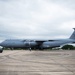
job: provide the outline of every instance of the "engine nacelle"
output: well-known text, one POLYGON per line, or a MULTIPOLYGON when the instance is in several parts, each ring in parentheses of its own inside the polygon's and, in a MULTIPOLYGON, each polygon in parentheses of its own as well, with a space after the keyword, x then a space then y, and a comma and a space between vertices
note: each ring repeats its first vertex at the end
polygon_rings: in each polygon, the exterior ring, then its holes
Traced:
POLYGON ((0 47, 0 53, 4 52, 3 51, 3 47, 1 45, 0 47))
POLYGON ((34 41, 25 41, 24 43, 25 47, 30 48, 32 48, 36 46, 38 44, 34 41))

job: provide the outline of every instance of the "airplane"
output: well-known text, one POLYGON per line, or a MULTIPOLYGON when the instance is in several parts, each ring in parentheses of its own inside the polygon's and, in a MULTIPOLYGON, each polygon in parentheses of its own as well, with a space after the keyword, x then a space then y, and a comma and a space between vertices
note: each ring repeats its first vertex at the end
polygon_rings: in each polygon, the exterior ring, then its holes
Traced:
POLYGON ((45 49, 49 48, 60 47, 62 45, 70 43, 75 43, 75 27, 74 29, 73 27, 74 31, 71 36, 67 39, 63 39, 53 40, 34 40, 20 39, 8 39, 0 43, 0 45, 2 48, 3 50, 3 47, 8 48, 14 49, 15 48, 27 48, 31 50, 32 49, 45 49))

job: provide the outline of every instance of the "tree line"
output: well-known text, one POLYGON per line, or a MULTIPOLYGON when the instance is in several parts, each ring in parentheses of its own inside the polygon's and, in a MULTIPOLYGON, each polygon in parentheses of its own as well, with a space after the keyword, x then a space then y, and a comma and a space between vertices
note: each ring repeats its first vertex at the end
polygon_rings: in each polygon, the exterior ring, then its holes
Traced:
POLYGON ((60 49, 67 50, 75 50, 75 46, 71 45, 65 45, 60 49))

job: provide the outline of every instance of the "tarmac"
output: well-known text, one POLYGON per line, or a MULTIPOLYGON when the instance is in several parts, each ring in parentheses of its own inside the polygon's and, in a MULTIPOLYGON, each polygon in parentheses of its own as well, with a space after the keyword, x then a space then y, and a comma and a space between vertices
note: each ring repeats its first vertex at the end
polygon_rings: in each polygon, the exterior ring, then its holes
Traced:
POLYGON ((0 53, 0 75, 75 75, 75 50, 65 50, 67 51, 63 50, 47 51, 37 51, 21 50, 12 50, 14 51, 8 50, 4 50, 4 52, 2 53, 0 53))

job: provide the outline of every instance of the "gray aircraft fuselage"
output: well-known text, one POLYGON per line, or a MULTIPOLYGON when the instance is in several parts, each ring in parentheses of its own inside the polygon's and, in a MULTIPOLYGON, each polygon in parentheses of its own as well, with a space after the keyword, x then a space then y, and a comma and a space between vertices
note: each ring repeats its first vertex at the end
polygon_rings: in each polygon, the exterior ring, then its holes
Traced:
POLYGON ((70 38, 66 39, 50 40, 28 40, 22 39, 24 40, 16 39, 10 39, 6 40, 1 43, 0 42, 0 46, 10 48, 27 48, 34 49, 32 48, 37 49, 41 49, 53 47, 60 47, 62 45, 70 43, 75 43, 75 29, 74 27, 74 31, 70 38))

